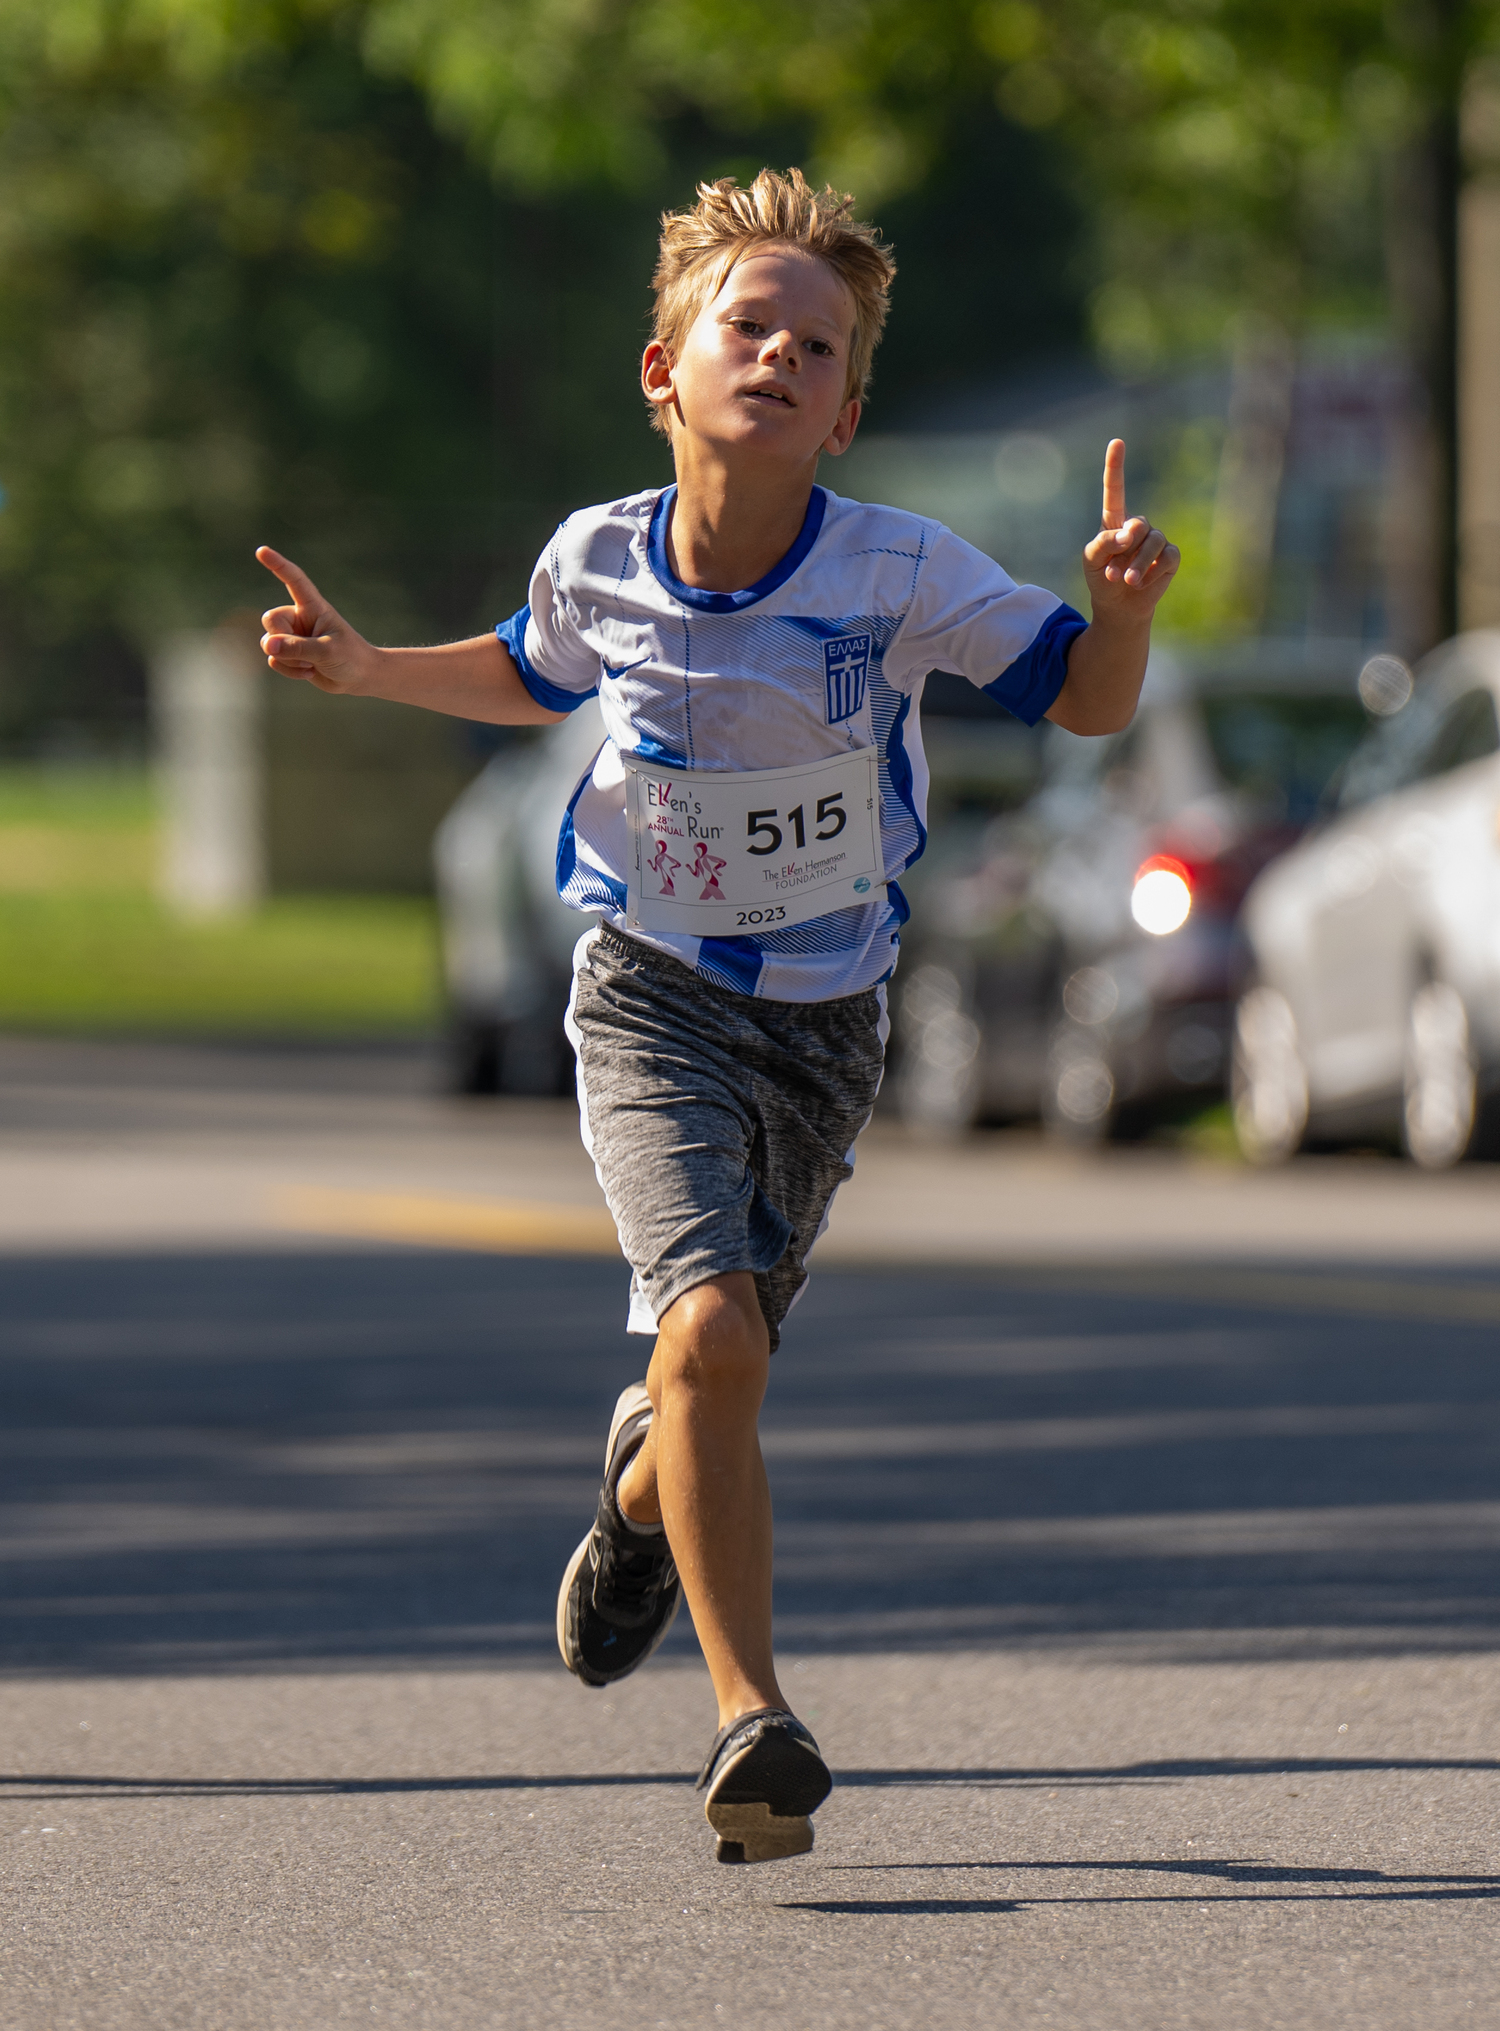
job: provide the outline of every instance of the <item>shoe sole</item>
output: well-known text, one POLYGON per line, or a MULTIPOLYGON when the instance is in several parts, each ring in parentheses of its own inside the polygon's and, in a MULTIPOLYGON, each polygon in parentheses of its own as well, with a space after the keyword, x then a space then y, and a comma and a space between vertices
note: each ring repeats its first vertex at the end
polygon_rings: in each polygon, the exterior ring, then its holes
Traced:
POLYGON ((735 1866, 782 1859, 811 1851, 815 1841, 810 1815, 828 1797, 833 1781, 820 1757, 774 1730, 751 1743, 719 1773, 704 1812, 718 1839, 717 1860, 735 1866))
POLYGON ((814 1830, 809 1817, 776 1815, 764 1803, 744 1805, 707 1806, 704 1810, 717 1836, 717 1862, 728 1865, 743 1865, 785 1859, 811 1851, 814 1845, 814 1830))
MULTIPOLYGON (((646 1662, 670 1631, 681 1605, 681 1589, 671 1612, 649 1646, 625 1671, 609 1676, 594 1675, 570 1660, 567 1647, 567 1608, 574 1580, 587 1553, 593 1533, 592 1525, 571 1557, 564 1574, 557 1599, 556 1618, 556 1635, 560 1656, 566 1668, 585 1685, 597 1689, 619 1682, 646 1662)), ((605 1471, 607 1475, 619 1432, 625 1423, 649 1405, 649 1397, 644 1384, 635 1384, 623 1391, 618 1399, 612 1419, 605 1451, 605 1471)))

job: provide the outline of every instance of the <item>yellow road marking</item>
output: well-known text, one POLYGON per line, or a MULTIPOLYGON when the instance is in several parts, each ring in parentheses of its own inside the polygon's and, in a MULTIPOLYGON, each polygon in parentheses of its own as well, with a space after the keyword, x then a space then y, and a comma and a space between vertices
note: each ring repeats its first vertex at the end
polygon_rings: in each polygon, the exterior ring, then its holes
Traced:
MULTIPOLYGON (((1054 1289, 1059 1284, 1137 1296, 1255 1308, 1392 1317, 1410 1321, 1500 1323, 1500 1286, 1399 1280, 1386 1276, 1190 1265, 1020 1264, 998 1262, 939 1265, 914 1257, 902 1264, 894 1249, 882 1255, 882 1265, 930 1272, 933 1268, 983 1269, 1005 1281, 1054 1289)), ((620 1257, 615 1225, 604 1208, 515 1200, 473 1200, 449 1196, 290 1186, 274 1194, 273 1213, 280 1224, 301 1231, 515 1255, 620 1257)), ((853 1259, 833 1257, 827 1267, 846 1270, 862 1266, 853 1259)))
POLYGON ((620 1250, 613 1221, 605 1209, 554 1203, 501 1200, 472 1200, 433 1195, 375 1192, 350 1189, 295 1187, 276 1192, 272 1211, 282 1226, 334 1236, 370 1237, 422 1245, 522 1255, 603 1256, 619 1258, 620 1250))

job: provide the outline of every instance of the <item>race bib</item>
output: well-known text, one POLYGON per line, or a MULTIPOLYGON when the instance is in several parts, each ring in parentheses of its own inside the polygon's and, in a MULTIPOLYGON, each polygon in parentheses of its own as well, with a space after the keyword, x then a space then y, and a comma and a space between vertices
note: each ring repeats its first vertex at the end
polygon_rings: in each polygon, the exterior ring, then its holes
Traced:
POLYGON ((763 771, 709 773, 668 769, 624 754, 629 832, 627 921, 641 929, 720 937, 798 924, 850 905, 869 901, 884 891, 876 749, 862 748, 807 765, 763 771))

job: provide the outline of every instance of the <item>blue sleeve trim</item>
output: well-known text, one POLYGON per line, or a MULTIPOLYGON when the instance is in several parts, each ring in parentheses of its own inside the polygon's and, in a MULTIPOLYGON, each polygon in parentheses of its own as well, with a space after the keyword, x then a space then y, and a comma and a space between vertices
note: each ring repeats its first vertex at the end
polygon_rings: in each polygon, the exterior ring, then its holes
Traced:
POLYGON ((1030 727, 1039 723, 1059 694, 1067 676, 1067 659, 1073 640, 1089 626, 1085 619, 1066 603, 1060 603, 1044 622, 1028 647, 994 681, 981 687, 984 692, 1030 727))
POLYGON ((526 627, 530 617, 529 604, 495 628, 494 632, 513 660, 525 686, 536 702, 548 710, 565 713, 573 711, 598 692, 597 684, 589 692, 576 692, 553 684, 537 671, 526 655, 524 641, 526 627))

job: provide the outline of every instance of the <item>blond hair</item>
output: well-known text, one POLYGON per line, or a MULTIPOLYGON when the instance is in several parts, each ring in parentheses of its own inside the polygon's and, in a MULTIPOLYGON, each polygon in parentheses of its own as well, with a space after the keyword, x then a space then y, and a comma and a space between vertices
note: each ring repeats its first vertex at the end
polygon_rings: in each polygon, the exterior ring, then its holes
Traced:
MULTIPOLYGON (((723 286, 736 264, 755 248, 781 244, 797 247, 825 262, 850 291, 855 307, 844 400, 866 394, 874 351, 884 326, 896 263, 875 227, 853 217, 855 199, 828 186, 816 193, 796 167, 784 175, 764 168, 746 189, 730 176, 697 185, 698 202, 688 211, 664 213, 653 286, 655 294, 654 336, 674 362, 696 318, 723 286)), ((653 403, 652 426, 669 435, 667 416, 653 403)))

